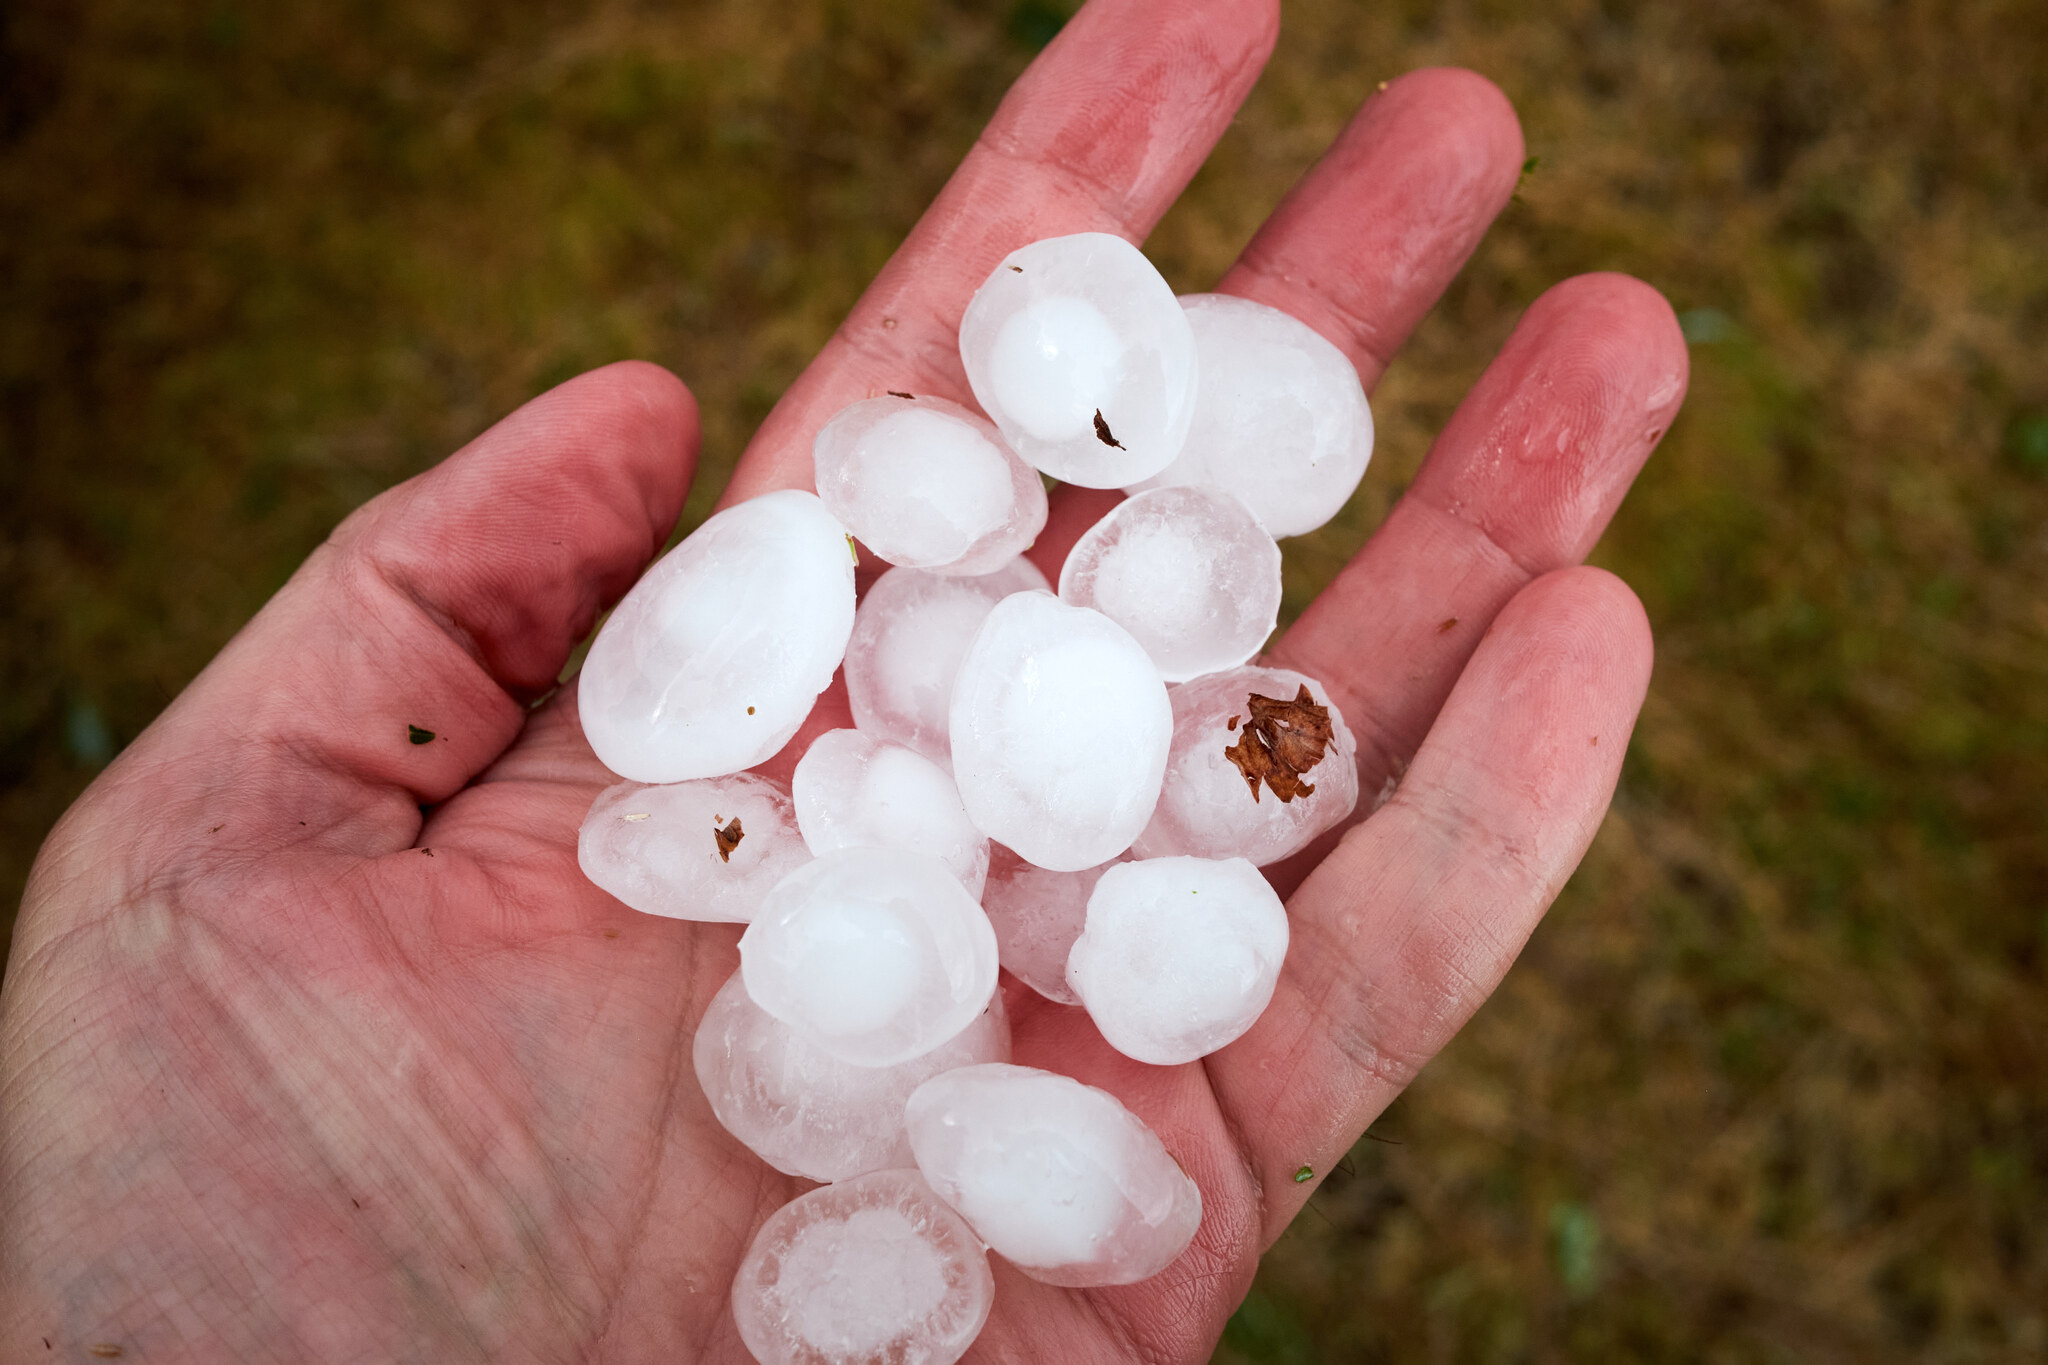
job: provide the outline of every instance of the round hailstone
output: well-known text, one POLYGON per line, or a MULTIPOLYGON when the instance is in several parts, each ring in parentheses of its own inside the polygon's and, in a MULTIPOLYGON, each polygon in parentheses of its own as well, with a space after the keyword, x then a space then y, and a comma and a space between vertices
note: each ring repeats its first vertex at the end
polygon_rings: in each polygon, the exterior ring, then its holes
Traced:
POLYGON ((840 411, 820 432, 813 447, 817 491, 829 512, 887 563, 958 575, 985 574, 998 568, 1033 543, 1045 523, 1048 503, 1038 474, 1007 446, 993 423, 957 404, 941 398, 892 395, 856 403, 840 411))
POLYGON ((1064 872, 1097 866, 1124 851, 1152 816, 1171 738, 1172 716, 1164 685, 1145 650, 1122 628, 1098 612, 1067 605, 1046 592, 1008 596, 991 611, 959 667, 950 712, 954 773, 964 805, 976 826, 1038 866, 1064 872))
POLYGON ((1136 1283, 1160 1272, 1186 1249, 1201 1222, 1201 1193, 1149 1128, 1109 1093, 1048 1071, 1005 1064, 986 1064, 951 1070, 923 1084, 910 1098, 905 1116, 919 1168, 934 1190, 963 1216, 981 1239, 1026 1274, 1049 1284, 1072 1287, 1136 1283))
POLYGON ((1072 548, 1060 575, 1059 596, 1069 604, 1096 609, 1125 628, 1148 651, 1166 682, 1177 682, 1244 663, 1257 652, 1274 628, 1282 596, 1281 555, 1277 545, 1239 499, 1217 488, 1172 486, 1141 493, 1119 504, 1088 530, 1072 548))
POLYGON ((894 568, 873 582, 861 604, 845 657, 846 682, 853 718, 860 731, 911 748, 950 770, 949 709, 955 675, 972 639, 995 604, 1011 593, 1049 588, 1045 577, 1021 556, 993 573, 969 578, 943 577, 924 571, 894 568))
POLYGON ((1263 867, 1292 855, 1353 813, 1359 798, 1355 743, 1342 717, 1319 682, 1290 670, 1248 666, 1198 678, 1169 690, 1175 729, 1162 792, 1151 821, 1132 847, 1141 859, 1185 855, 1209 858, 1241 857, 1263 867))
POLYGON ((795 814, 805 844, 815 856, 845 847, 876 846, 908 848, 940 859, 973 897, 981 896, 989 865, 989 842, 969 819, 951 777, 931 761, 904 746, 882 742, 855 729, 839 729, 818 736, 792 774, 795 814))
POLYGON ((829 1183, 868 1172, 914 1165, 904 1126, 904 1105, 911 1092, 932 1076, 957 1067, 1010 1059, 1010 1031, 1000 990, 960 1035, 930 1052, 894 1067, 857 1067, 816 1048, 752 1002, 737 971, 714 997, 694 1036, 693 1057, 697 1077, 721 1124, 760 1158, 784 1173, 829 1183))
POLYGON ((864 1067, 894 1066, 930 1051, 958 1035, 987 1006, 999 967, 993 930, 980 908, 942 862, 906 849, 863 847, 836 850, 807 863, 772 889, 739 943, 745 990, 756 1004, 832 1055, 864 1067))
POLYGON ((1084 233, 1036 241, 1007 256, 972 298, 960 325, 960 352, 975 397, 1019 454, 1031 465, 1065 482, 1098 489, 1131 485, 1164 469, 1182 449, 1196 402, 1197 361, 1192 328, 1169 287, 1137 248, 1113 234, 1084 233))
POLYGON ((910 1365, 948 1365, 962 1356, 986 1322, 993 1300, 993 1280, 986 1253, 967 1224, 938 1198, 914 1170, 887 1170, 812 1190, 782 1207, 765 1222, 741 1262, 732 1287, 732 1307, 741 1338, 761 1365, 863 1365, 884 1361, 910 1365))
POLYGON ((580 675, 578 705, 582 727, 598 758, 611 770, 638 782, 667 783, 734 773, 770 758, 791 738, 842 659, 854 617, 853 556, 844 531, 812 493, 778 490, 715 514, 644 574, 612 613, 593 643, 580 675))
POLYGON ((1279 896, 1249 861, 1173 857, 1118 864, 1103 874, 1090 898, 1085 928, 1069 957, 1068 980, 1107 1042, 1129 1057, 1158 1066, 1189 1062, 1223 1047, 1249 1029, 1271 999, 1290 937, 1287 918, 1279 896))
POLYGON ((1177 459, 1155 477, 1126 486, 1133 490, 1174 485, 1204 484, 1224 488, 1241 497, 1268 532, 1277 538, 1307 533, 1331 520, 1351 496, 1368 464, 1374 441, 1373 417, 1355 368, 1338 348, 1312 328, 1282 311, 1235 296, 1189 295, 1181 300, 1195 337, 1202 381, 1190 434, 1177 459))
POLYGON ((789 793, 772 781, 750 774, 666 785, 618 784, 606 789, 591 806, 578 833, 578 862, 588 879, 634 909, 671 918, 742 923, 750 921, 770 888, 812 856, 800 833, 789 793))
POLYGON ((1067 984, 1065 975, 1070 949, 1084 927, 1088 897, 1108 864, 1078 871, 1055 871, 1034 866, 1001 844, 992 844, 990 865, 982 903, 996 934, 1000 965, 1040 995, 1065 1005, 1080 1005, 1080 999, 1067 984))

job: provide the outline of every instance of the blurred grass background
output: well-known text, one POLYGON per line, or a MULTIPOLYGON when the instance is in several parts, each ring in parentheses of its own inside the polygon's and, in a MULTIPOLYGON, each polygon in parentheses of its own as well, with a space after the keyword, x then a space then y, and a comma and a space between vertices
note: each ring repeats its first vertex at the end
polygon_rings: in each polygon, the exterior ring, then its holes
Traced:
MULTIPOLYGON (((1179 288, 1205 288, 1378 80, 1427 63, 1474 66, 1514 98, 1539 164, 1376 398, 1381 445, 1365 486, 1337 524, 1288 548, 1293 611, 1382 518, 1462 392, 1535 294, 1573 271, 1626 269, 1667 292, 1693 345, 1693 395, 1597 555, 1643 594, 1659 634, 1659 667, 1612 815, 1592 854, 1496 1000, 1364 1141, 1270 1258, 1220 1352, 1224 1361, 2041 1361, 2048 1350, 2048 208, 2048 7, 2016 0, 1558 0, 1295 0, 1273 64, 1219 151, 1147 248, 1179 288)), ((587 367, 630 355, 671 366, 704 404, 707 458, 685 524, 702 517, 744 439, 914 220, 1015 74, 1065 17, 1058 0, 760 0, 691 4, 453 0, 17 0, 0 10, 0 572, 7 615, 0 717, 0 897, 10 913, 41 835, 105 760, 145 725, 351 506, 437 459, 532 394, 587 367)))

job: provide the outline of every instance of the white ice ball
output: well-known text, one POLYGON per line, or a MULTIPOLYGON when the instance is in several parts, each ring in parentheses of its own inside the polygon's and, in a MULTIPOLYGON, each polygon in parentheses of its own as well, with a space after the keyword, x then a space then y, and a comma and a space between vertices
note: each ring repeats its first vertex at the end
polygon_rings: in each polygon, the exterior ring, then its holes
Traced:
POLYGON ((1069 958, 1068 980, 1107 1042, 1130 1058, 1157 1065, 1187 1063, 1222 1047, 1247 1031, 1272 998, 1289 940, 1288 920, 1278 895, 1249 861, 1174 857, 1119 864, 1105 871, 1090 898, 1085 927, 1069 958))
POLYGON ((970 817, 980 829, 1041 867, 1068 871, 1097 866, 1124 851, 1152 816, 1171 738, 1172 716, 1164 685, 1149 657, 1130 634, 1098 612, 1067 605, 1046 592, 1008 596, 991 611, 960 665, 952 699, 950 731, 956 783, 970 817))
POLYGON ((736 922, 750 921, 770 888, 812 856, 800 834, 790 795, 774 782, 746 773, 668 785, 616 784, 600 794, 585 817, 578 838, 578 863, 588 879, 636 910, 677 919, 736 922))
POLYGON ((1191 855, 1207 858, 1241 857, 1265 867, 1304 849, 1316 836, 1342 822, 1355 810, 1359 797, 1356 742, 1324 686, 1302 674, 1286 669, 1243 667, 1198 678, 1169 690, 1174 717, 1174 736, 1161 794, 1151 821, 1132 846, 1139 858, 1191 855), (1291 704, 1306 686, 1312 702, 1326 709, 1331 733, 1321 761, 1300 771, 1301 781, 1315 790, 1283 800, 1267 783, 1254 788, 1229 752, 1265 742, 1248 734, 1254 696, 1291 704))
POLYGON ((893 1067, 860 1067, 830 1055, 754 1004, 736 971, 714 998, 694 1034, 693 1061, 699 1082, 721 1124, 761 1159, 785 1173, 824 1182, 913 1164, 904 1125, 904 1105, 912 1091, 932 1076, 957 1067, 1010 1059, 1010 1030, 1000 990, 963 1032, 934 1050, 893 1067))
POLYGON ((862 601, 846 651, 845 672, 849 701, 856 726, 864 733, 911 748, 950 769, 949 710, 954 680, 969 644, 996 603, 1013 592, 1048 589, 1046 578, 1021 556, 992 573, 974 577, 951 577, 896 567, 875 580, 862 601))
POLYGON ((1367 398, 1351 361, 1319 332, 1280 310, 1234 296, 1209 294, 1181 298, 1198 349, 1201 383, 1190 433, 1176 461, 1150 479, 1130 486, 1132 491, 1163 486, 1202 484, 1224 488, 1240 497, 1273 537, 1301 535, 1330 521, 1354 492, 1373 452, 1374 426, 1367 398))
POLYGON ((912 749, 873 738, 856 729, 839 729, 819 735, 796 766, 792 781, 796 821, 812 855, 846 847, 877 846, 908 848, 940 859, 973 897, 981 896, 989 865, 989 841, 969 820, 951 776, 912 749))
POLYGON ((989 1063, 948 1071, 921 1085, 907 1104, 907 1126, 920 1170, 936 1192, 963 1216, 985 1243, 1031 1277, 1056 1285, 1078 1287, 1134 1283, 1159 1273, 1185 1250, 1201 1223, 1201 1193, 1147 1126, 1107 1092, 1045 1070, 989 1063))
POLYGON ((1163 279, 1135 246, 1109 233, 1086 233, 1041 240, 1010 253, 973 296, 960 324, 960 353, 976 399, 1028 463, 1065 482, 1096 488, 1122 487, 1160 472, 1180 453, 1195 406, 1198 369, 1192 327, 1163 279))
POLYGON ((958 1035, 985 1007, 996 982, 998 959, 993 930, 977 903, 938 859, 904 849, 861 847, 833 850, 800 868, 771 890, 739 943, 746 990, 755 1003, 834 1056, 864 1066, 892 1066, 928 1052, 958 1035))
POLYGON ((972 576, 996 570, 1032 543, 1046 522, 1047 500, 1041 478, 1008 446, 993 423, 956 403, 938 397, 889 395, 858 402, 840 411, 821 430, 813 447, 817 490, 827 509, 872 551, 890 564, 972 576))
POLYGON ((1126 629, 1147 650, 1166 682, 1176 682, 1243 663, 1257 652, 1275 627, 1282 594, 1280 549, 1240 500, 1221 489, 1176 486, 1141 493, 1120 503, 1081 536, 1066 559, 1059 581, 1059 597, 1070 604, 1097 609, 1126 629))
POLYGON ((949 1365, 966 1352, 987 1319, 993 1300, 993 1278, 983 1246, 961 1217, 943 1203, 915 1171, 889 1169, 813 1190, 784 1205, 763 1224, 738 1267, 730 1297, 741 1339, 761 1365, 949 1365))
POLYGON ((853 556, 844 531, 814 494, 785 490, 762 495, 713 516, 644 574, 613 612, 595 639, 579 678, 578 709, 585 735, 605 767, 637 782, 666 783, 730 774, 763 762, 791 738, 839 666, 854 620, 853 556))

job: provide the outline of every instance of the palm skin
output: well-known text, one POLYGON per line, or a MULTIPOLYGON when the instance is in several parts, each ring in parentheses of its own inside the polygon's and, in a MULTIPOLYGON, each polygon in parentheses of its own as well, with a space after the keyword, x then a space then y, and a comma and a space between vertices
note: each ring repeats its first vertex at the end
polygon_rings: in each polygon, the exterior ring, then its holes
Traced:
MULTIPOLYGON (((679 511, 695 454, 695 409, 680 383, 650 366, 622 364, 544 394, 441 466, 360 510, 64 818, 33 873, 0 1006, 0 1345, 6 1359, 283 1360, 743 1360, 726 1292, 753 1230, 805 1186, 762 1165, 716 1125, 689 1065, 695 1021, 736 964, 737 927, 663 921, 629 911, 580 876, 573 845, 583 810, 609 779, 581 737, 571 687, 534 707, 598 612, 638 575, 679 511)), ((1577 568, 1683 396, 1685 351, 1662 299, 1622 277, 1585 277, 1540 298, 1445 432, 1390 520, 1269 656, 1326 680, 1359 738, 1362 790, 1401 780, 1379 811, 1280 870, 1295 936, 1275 1003, 1247 1036, 1199 1064, 1159 1069, 1114 1054, 1085 1020, 1008 982, 1017 1058, 1109 1089, 1151 1125, 1203 1190, 1205 1219, 1188 1255, 1143 1285, 1088 1291, 1052 1290, 996 1261, 997 1307, 970 1360, 1205 1359, 1268 1247, 1330 1166, 1494 987, 1598 827, 1648 675, 1649 637, 1635 599, 1610 576, 1577 568)), ((1143 237, 1221 132, 1270 50, 1276 18, 1264 0, 1098 0, 1035 63, 914 235, 755 438, 725 500, 807 483, 809 437, 838 406, 888 387, 968 398, 949 333, 981 275, 1022 241, 1086 229, 1143 237)), ((1465 72, 1419 72, 1386 87, 1282 206, 1219 287, 1289 309, 1346 348, 1370 385, 1512 191, 1522 144, 1504 99, 1465 72)), ((1068 491, 1037 554, 1048 568, 1112 496, 1068 491)), ((798 741, 846 719, 829 692, 798 741)))

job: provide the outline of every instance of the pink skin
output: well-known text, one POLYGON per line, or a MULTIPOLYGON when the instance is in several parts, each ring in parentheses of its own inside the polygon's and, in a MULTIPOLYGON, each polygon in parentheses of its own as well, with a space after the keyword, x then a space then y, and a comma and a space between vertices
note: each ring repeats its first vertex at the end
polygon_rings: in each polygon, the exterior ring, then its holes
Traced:
MULTIPOLYGON (((697 447, 694 403, 664 371, 626 363, 541 396, 444 463, 357 512, 58 825, 31 878, 0 1010, 0 1348, 10 1358, 83 1359, 102 1342, 137 1360, 742 1360, 726 1289, 754 1229, 802 1186, 759 1164, 716 1125, 691 1075, 689 1038, 734 961, 738 928, 638 916, 584 881, 574 862, 579 817, 608 779, 579 734, 571 689, 532 711, 574 644, 643 567, 681 507, 697 447)), ((1538 301, 1445 432, 1386 525, 1272 654, 1329 682, 1360 738, 1366 792, 1407 765, 1393 801, 1284 873, 1297 940, 1272 1008, 1241 1041, 1196 1065, 1147 1068, 1108 1050, 1080 1012, 1013 993, 1018 1062, 1053 1066, 1122 1096, 1202 1186, 1206 1218, 1190 1253, 1152 1282, 1104 1291, 1056 1291, 997 1264, 997 1308, 971 1360, 1205 1360, 1258 1263, 1314 1187, 1291 1173, 1326 1170, 1491 992, 1585 849, 1604 812, 1650 670, 1650 633, 1633 595, 1610 575, 1573 566, 1594 542, 1683 395, 1686 356, 1668 307, 1640 283, 1597 276, 1560 285, 1538 301)), ((1028 71, 930 213, 756 438, 725 498, 806 483, 809 435, 840 405, 888 387, 966 398, 951 331, 976 283, 1008 249, 1040 236, 1097 228, 1142 240, 1220 134, 1271 48, 1277 18, 1267 0, 1097 0, 1028 71)), ((1428 70, 1392 82, 1278 210, 1221 287, 1293 310, 1346 349, 1372 383, 1511 192, 1523 150, 1512 112, 1494 87, 1465 72, 1428 70)), ((1056 509, 1045 569, 1111 500, 1089 493, 1056 509)), ((847 723, 831 693, 805 733, 847 723)))

